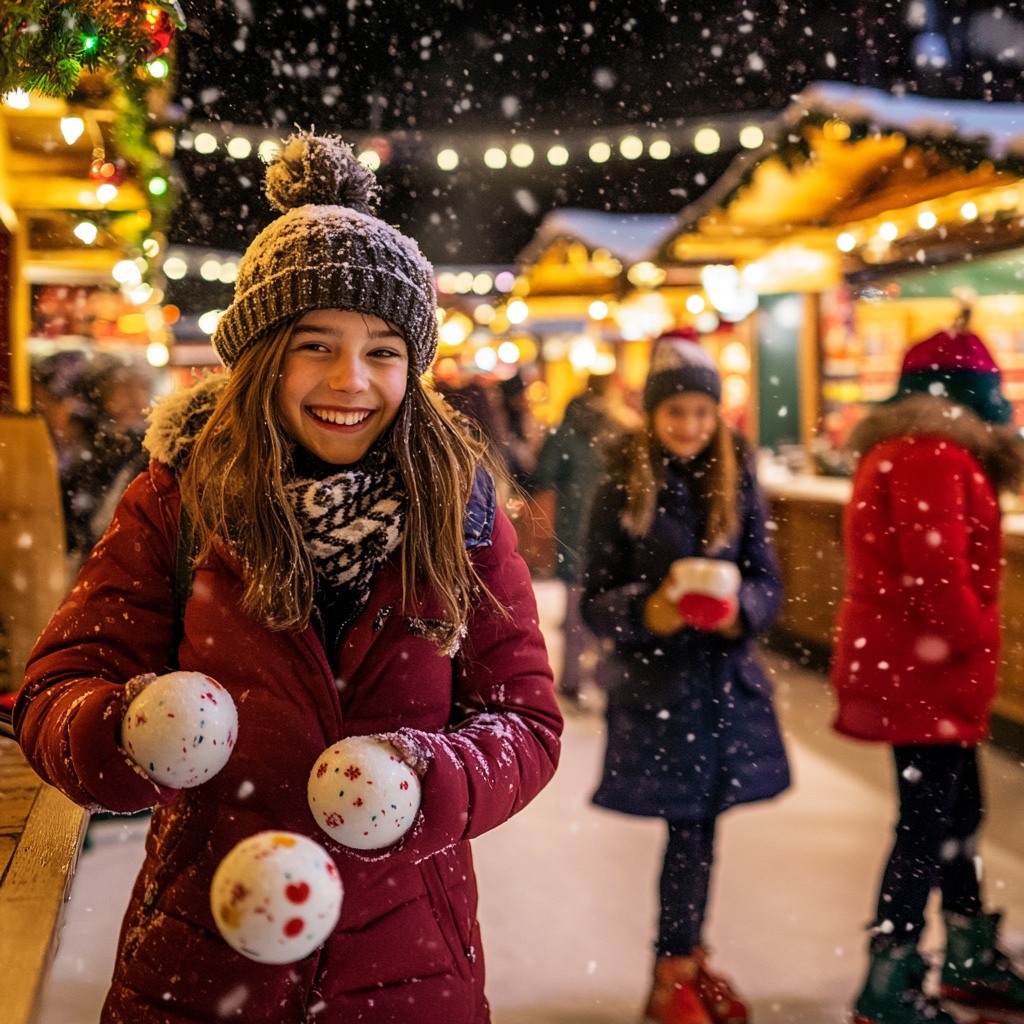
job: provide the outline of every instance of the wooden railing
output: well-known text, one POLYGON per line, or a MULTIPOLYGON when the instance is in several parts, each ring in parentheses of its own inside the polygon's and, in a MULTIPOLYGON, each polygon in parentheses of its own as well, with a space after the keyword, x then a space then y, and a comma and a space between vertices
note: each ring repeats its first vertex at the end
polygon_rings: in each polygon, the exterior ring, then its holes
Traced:
POLYGON ((0 1023, 5 1024, 31 1024, 37 1019, 41 999, 59 942, 65 907, 90 815, 37 777, 12 740, 0 738, 0 1023))

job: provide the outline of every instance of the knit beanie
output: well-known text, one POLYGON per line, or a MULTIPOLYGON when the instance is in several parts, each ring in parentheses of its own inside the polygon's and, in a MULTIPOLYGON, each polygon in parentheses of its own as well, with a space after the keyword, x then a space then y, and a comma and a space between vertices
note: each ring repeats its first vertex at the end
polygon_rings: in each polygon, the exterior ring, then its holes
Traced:
POLYGON ((710 396, 717 404, 721 399, 721 379, 713 357, 696 342, 697 333, 684 328, 661 335, 654 343, 651 355, 651 362, 643 393, 644 410, 650 414, 665 399, 684 392, 699 392, 710 396))
POLYGON ((430 368, 437 346, 436 298, 433 269, 412 240, 370 213, 379 189, 372 172, 357 160, 352 151, 340 138, 303 132, 291 136, 267 169, 264 188, 271 205, 284 212, 255 238, 240 261, 234 299, 220 319, 211 342, 226 367, 233 368, 245 350, 260 342, 270 331, 306 310, 335 308, 373 315, 400 327, 406 340, 411 370, 418 375, 430 368))
POLYGON ((905 354, 896 394, 888 401, 893 402, 912 394, 922 393, 944 398, 971 409, 984 421, 994 424, 1009 424, 1012 419, 1012 406, 1002 392, 1000 371, 983 343, 975 334, 954 330, 940 332, 915 345, 905 354))

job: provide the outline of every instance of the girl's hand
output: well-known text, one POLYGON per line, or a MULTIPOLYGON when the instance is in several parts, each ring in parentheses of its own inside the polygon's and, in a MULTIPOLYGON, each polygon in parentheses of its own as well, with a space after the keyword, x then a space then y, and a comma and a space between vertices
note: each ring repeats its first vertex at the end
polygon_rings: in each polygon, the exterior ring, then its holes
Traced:
POLYGON ((730 618, 725 622, 716 627, 715 631, 726 638, 735 639, 741 637, 743 633, 743 628, 739 618, 739 610, 738 603, 734 605, 733 612, 730 618))
POLYGON ((648 630, 656 635, 667 636, 676 632, 686 624, 685 619, 679 614, 678 601, 670 598, 667 592, 672 586, 671 576, 664 580, 657 590, 647 599, 644 610, 644 623, 648 630))
POLYGON ((400 759, 421 779, 426 773, 429 761, 427 754, 422 750, 408 730, 403 730, 396 732, 376 735, 373 738, 392 748, 400 759))
POLYGON ((125 686, 124 706, 127 708, 143 690, 158 678, 156 673, 150 672, 135 676, 128 680, 125 686))

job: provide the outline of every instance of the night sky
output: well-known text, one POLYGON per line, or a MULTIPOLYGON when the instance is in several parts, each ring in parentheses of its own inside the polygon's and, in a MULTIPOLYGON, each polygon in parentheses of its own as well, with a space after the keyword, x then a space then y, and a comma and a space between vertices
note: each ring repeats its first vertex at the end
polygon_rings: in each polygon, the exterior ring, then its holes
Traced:
MULTIPOLYGON (((369 134, 404 132, 508 133, 508 138, 549 137, 553 129, 614 129, 684 123, 728 113, 778 110, 811 81, 833 79, 930 94, 1010 102, 1024 99, 1024 14, 1019 5, 961 0, 854 0, 848 5, 757 0, 693 3, 658 2, 484 3, 473 0, 435 0, 431 3, 352 0, 287 4, 265 0, 224 0, 202 5, 192 0, 188 29, 177 40, 177 69, 181 127, 212 120, 287 129, 293 125, 340 133, 355 142, 369 134)), ((735 153, 724 151, 709 157, 684 152, 665 162, 613 160, 602 166, 578 160, 556 169, 539 160, 530 168, 493 172, 476 165, 445 174, 428 162, 384 164, 378 175, 385 191, 380 214, 415 236, 435 264, 511 263, 545 212, 559 206, 662 213, 677 211, 719 175, 735 153)), ((255 156, 236 163, 221 150, 208 157, 181 150, 175 165, 180 198, 171 240, 240 251, 273 215, 259 191, 261 167, 255 156)))

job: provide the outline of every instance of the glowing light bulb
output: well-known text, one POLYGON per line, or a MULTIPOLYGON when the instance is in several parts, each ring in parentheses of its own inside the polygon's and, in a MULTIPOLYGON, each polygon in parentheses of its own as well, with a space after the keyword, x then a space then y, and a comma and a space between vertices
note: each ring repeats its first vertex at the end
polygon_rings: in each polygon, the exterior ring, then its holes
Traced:
POLYGON ((509 155, 512 163, 516 166, 522 168, 530 166, 534 159, 534 151, 532 147, 525 143, 518 143, 512 146, 509 155))
POLYGON ((252 147, 251 143, 247 138, 241 137, 235 137, 228 141, 227 148, 228 155, 237 160, 249 158, 252 151, 252 147))
POLYGON ((62 134, 67 144, 71 145, 79 139, 85 130, 85 123, 83 119, 79 117, 67 117, 61 119, 60 124, 62 134))
POLYGON ((195 136, 193 144, 196 151, 202 154, 210 154, 216 151, 218 147, 218 142, 215 136, 207 132, 202 132, 195 136))
POLYGON ((743 128, 740 133, 739 138, 741 146, 747 149, 757 149, 764 143, 764 134, 762 129, 755 125, 750 125, 743 128))
POLYGON ((154 342, 148 345, 146 352, 147 360, 149 364, 155 367, 163 367, 169 362, 170 354, 166 345, 161 342, 154 342))
POLYGON ((382 161, 379 153, 373 149, 368 149, 361 152, 358 156, 358 160, 371 171, 375 172, 380 168, 382 161))
POLYGON ((703 128, 696 133, 693 143, 696 151, 704 155, 710 155, 718 152, 721 142, 719 133, 714 128, 703 128))
POLYGON ((836 244, 839 249, 844 252, 850 252, 856 245, 856 238, 850 232, 844 232, 839 235, 836 240, 836 244))
POLYGON ((514 300, 507 305, 506 310, 506 315, 510 323, 515 324, 519 324, 525 321, 529 315, 529 309, 526 303, 521 300, 514 300))
POLYGON ((638 159, 643 153, 644 147, 642 140, 635 136, 627 136, 620 140, 619 147, 620 152, 623 157, 630 160, 638 159))
POLYGON ((506 166, 508 159, 506 153, 501 148, 493 147, 486 150, 484 154, 484 163, 488 168, 498 170, 502 169, 506 166))
POLYGON ((438 166, 441 170, 448 171, 453 171, 459 166, 459 155, 454 149, 443 149, 438 154, 436 160, 438 166))
POLYGON ((88 221, 83 221, 78 224, 74 230, 74 235, 87 245, 92 244, 96 239, 98 232, 96 225, 88 221))

